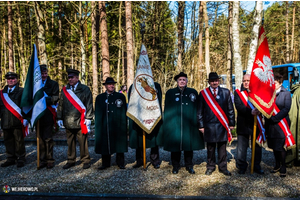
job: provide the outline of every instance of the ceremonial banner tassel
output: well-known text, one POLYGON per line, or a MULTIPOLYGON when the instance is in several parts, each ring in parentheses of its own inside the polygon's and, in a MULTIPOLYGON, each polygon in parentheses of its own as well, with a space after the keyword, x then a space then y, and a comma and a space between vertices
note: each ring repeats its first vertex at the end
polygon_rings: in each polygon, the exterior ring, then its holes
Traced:
MULTIPOLYGON (((128 105, 127 116, 133 120, 136 124, 140 126, 142 130, 149 134, 150 134, 161 119, 161 114, 159 102, 158 97, 153 78, 150 64, 147 52, 143 43, 141 49, 140 55, 132 88, 130 96, 130 100, 128 105)), ((144 151, 145 151, 146 146, 143 147, 144 151)))

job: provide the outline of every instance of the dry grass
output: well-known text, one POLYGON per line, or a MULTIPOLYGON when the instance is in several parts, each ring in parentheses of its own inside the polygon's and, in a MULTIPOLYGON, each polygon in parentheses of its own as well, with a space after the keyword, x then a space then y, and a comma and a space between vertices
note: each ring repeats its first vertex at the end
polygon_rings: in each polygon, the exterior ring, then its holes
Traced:
MULTIPOLYGON (((172 167, 170 164, 170 153, 160 149, 160 157, 162 161, 160 169, 155 169, 150 165, 146 172, 142 168, 136 169, 131 168, 135 163, 135 151, 129 148, 129 152, 125 154, 126 164, 126 170, 120 170, 116 165, 113 155, 112 162, 113 166, 103 171, 96 170, 101 164, 101 156, 94 153, 94 147, 89 147, 92 167, 86 170, 82 170, 82 164, 78 161, 75 167, 63 171, 62 166, 66 163, 67 153, 67 146, 55 146, 54 150, 56 165, 53 169, 49 170, 46 169, 36 170, 36 146, 26 146, 27 155, 25 167, 20 169, 15 166, 11 166, 6 168, 1 168, 0 185, 8 185, 12 187, 23 186, 38 187, 39 192, 66 193, 103 193, 126 194, 176 195, 185 196, 199 196, 256 197, 300 197, 300 187, 299 168, 295 167, 287 169, 287 178, 280 178, 278 174, 269 173, 274 163, 273 153, 269 150, 263 150, 262 167, 265 171, 265 175, 251 174, 249 168, 245 175, 239 175, 235 166, 234 156, 236 155, 236 150, 234 146, 228 147, 228 168, 232 173, 232 177, 227 177, 220 173, 216 170, 211 176, 204 175, 206 168, 206 150, 194 151, 195 175, 189 174, 183 166, 177 175, 171 174, 172 167)), ((0 147, 0 165, 5 161, 5 149, 2 144, 0 147)), ((248 158, 250 159, 251 150, 248 150, 248 158)), ((148 149, 147 154, 148 159, 150 151, 148 149)), ((79 155, 79 151, 77 147, 77 155, 79 155)))

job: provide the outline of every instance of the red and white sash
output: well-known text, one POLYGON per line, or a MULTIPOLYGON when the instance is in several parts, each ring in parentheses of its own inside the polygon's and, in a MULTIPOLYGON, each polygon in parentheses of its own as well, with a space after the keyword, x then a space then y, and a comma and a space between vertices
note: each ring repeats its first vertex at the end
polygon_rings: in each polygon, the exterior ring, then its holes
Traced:
POLYGON ((1 98, 3 103, 8 110, 16 117, 20 120, 22 124, 22 128, 23 136, 26 137, 29 133, 29 128, 28 124, 25 128, 23 125, 23 121, 24 121, 23 117, 21 113, 21 109, 10 99, 7 93, 3 93, 3 90, 1 90, 0 93, 1 98))
POLYGON ((211 93, 209 89, 210 88, 207 88, 201 91, 201 92, 206 102, 214 113, 215 115, 227 131, 228 142, 230 143, 232 140, 232 135, 229 126, 229 121, 227 117, 224 112, 215 99, 211 93))
POLYGON ((87 134, 88 132, 88 128, 84 122, 85 122, 86 108, 79 98, 76 95, 71 89, 66 89, 66 87, 63 87, 63 91, 65 95, 67 98, 71 103, 81 114, 81 118, 80 122, 82 134, 87 134))
MULTIPOLYGON (((53 120, 56 132, 58 130, 57 119, 56 121, 57 117, 57 106, 53 105, 49 106, 51 105, 47 105, 48 110, 50 111, 53 117, 53 120)), ((48 95, 44 92, 45 97, 48 97, 48 95)))
MULTIPOLYGON (((287 149, 285 150, 290 149, 295 147, 295 141, 291 132, 289 128, 289 126, 286 119, 284 117, 278 124, 280 128, 281 128, 285 135, 285 143, 284 148, 287 149)), ((278 113, 280 112, 280 111, 276 104, 275 105, 275 106, 272 116, 274 116, 278 113)))
MULTIPOLYGON (((262 121, 262 117, 261 115, 257 115, 258 126, 260 130, 260 132, 256 140, 259 144, 262 144, 266 142, 265 131, 262 121)), ((248 92, 246 91, 241 91, 238 89, 236 89, 236 91, 238 95, 246 107, 253 109, 254 109, 254 108, 253 104, 249 101, 248 100, 248 92)))

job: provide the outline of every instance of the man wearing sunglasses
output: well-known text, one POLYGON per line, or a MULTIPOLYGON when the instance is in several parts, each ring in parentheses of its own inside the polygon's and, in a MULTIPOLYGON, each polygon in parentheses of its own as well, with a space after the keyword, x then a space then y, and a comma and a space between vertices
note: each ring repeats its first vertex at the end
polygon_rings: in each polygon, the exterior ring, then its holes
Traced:
POLYGON ((27 120, 23 119, 20 107, 21 99, 23 91, 23 88, 19 87, 18 76, 15 72, 8 72, 5 76, 7 83, 3 90, 0 91, 1 99, 0 97, 1 120, 1 127, 3 131, 4 135, 4 142, 6 149, 6 154, 7 158, 6 162, 2 163, 0 167, 7 167, 13 165, 17 162, 17 167, 19 168, 24 166, 25 160, 25 155, 26 153, 25 148, 23 131, 22 130, 23 126, 27 126, 28 124, 27 120))
POLYGON ((67 169, 71 167, 75 166, 76 158, 76 136, 80 146, 80 157, 83 164, 83 169, 88 169, 90 166, 90 157, 88 149, 87 134, 90 130, 91 121, 93 117, 93 107, 92 94, 90 90, 86 85, 82 84, 79 80, 79 70, 69 69, 67 70, 68 76, 68 82, 67 86, 62 88, 57 114, 58 124, 61 128, 63 125, 66 129, 68 148, 68 159, 66 165, 63 166, 63 169, 67 169))

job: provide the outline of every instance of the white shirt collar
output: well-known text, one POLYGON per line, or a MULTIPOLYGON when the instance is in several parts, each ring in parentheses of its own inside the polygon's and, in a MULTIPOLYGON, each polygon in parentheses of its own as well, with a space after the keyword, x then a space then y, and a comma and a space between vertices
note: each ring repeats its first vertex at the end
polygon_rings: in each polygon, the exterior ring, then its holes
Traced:
POLYGON ((7 92, 8 94, 10 89, 11 91, 10 92, 12 92, 15 88, 17 86, 15 86, 11 88, 8 87, 8 88, 7 92))
POLYGON ((73 87, 74 87, 74 91, 75 91, 77 87, 79 82, 77 82, 74 86, 70 86, 71 90, 72 88, 73 87))
MULTIPOLYGON (((216 94, 218 94, 218 88, 219 87, 215 88, 216 94)), ((210 89, 213 95, 213 90, 214 90, 211 86, 210 89)))

